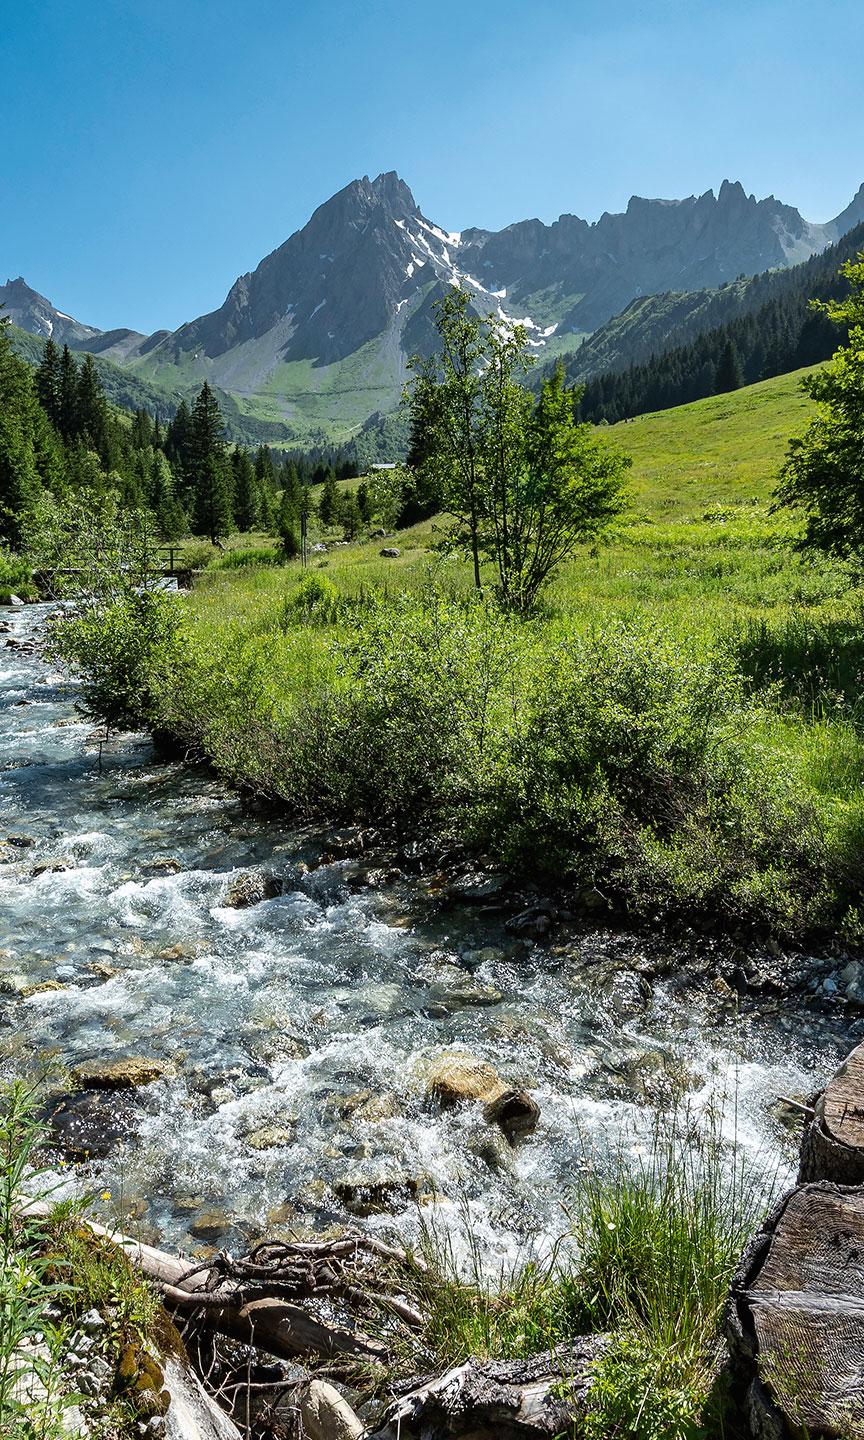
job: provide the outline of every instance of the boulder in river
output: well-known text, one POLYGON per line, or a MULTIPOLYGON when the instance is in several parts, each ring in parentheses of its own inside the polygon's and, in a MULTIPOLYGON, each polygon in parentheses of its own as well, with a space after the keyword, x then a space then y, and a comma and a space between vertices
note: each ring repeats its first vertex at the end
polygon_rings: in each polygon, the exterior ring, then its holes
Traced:
POLYGON ((351 1214, 363 1218, 379 1213, 401 1209, 408 1203, 417 1199, 421 1189, 421 1181, 413 1176, 394 1171, 370 1175, 362 1173, 345 1175, 334 1183, 333 1188, 338 1199, 351 1214))
POLYGON ((276 897, 282 893, 282 882, 274 875, 261 872, 242 872, 231 881, 223 905, 232 908, 247 908, 276 897))
POLYGON ((482 1103, 486 1120, 491 1124, 497 1124, 511 1143, 535 1131, 540 1113, 539 1106, 527 1091, 506 1085, 491 1064, 464 1052, 448 1052, 438 1057, 427 1076, 427 1093, 446 1109, 464 1103, 482 1103))
POLYGON ((135 1106, 131 1094, 103 1091, 83 1091, 54 1097, 46 1108, 46 1118, 52 1142, 67 1158, 78 1161, 88 1158, 103 1159, 131 1135, 134 1126, 135 1106))
POLYGON ((143 1057, 128 1057, 119 1060, 91 1061, 77 1067, 74 1072, 75 1078, 84 1089, 108 1090, 136 1089, 150 1084, 172 1073, 172 1067, 165 1062, 143 1057))

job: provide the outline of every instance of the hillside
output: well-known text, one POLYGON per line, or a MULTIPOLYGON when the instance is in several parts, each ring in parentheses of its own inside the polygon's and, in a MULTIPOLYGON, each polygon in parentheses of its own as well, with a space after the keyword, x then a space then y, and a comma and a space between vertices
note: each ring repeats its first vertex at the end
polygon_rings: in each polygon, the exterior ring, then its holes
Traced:
POLYGON ((635 504, 642 513, 658 521, 691 515, 701 507, 768 501, 790 436, 802 430, 813 411, 813 404, 801 389, 801 380, 813 367, 665 411, 643 415, 609 428, 609 433, 633 458, 631 481, 635 504))

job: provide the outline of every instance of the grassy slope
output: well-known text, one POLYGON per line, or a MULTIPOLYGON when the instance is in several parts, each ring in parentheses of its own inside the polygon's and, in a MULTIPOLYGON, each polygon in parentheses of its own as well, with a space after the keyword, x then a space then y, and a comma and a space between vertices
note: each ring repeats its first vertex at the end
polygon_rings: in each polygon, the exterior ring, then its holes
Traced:
MULTIPOLYGON (((769 515, 770 500, 789 436, 803 429, 812 405, 800 389, 800 372, 678 408, 644 416, 609 429, 608 436, 632 456, 631 510, 610 541, 593 554, 583 549, 565 566, 547 598, 554 609, 600 620, 611 611, 623 614, 646 606, 679 629, 723 628, 748 615, 831 601, 842 592, 847 580, 829 561, 804 561, 787 546, 795 527, 787 517, 769 515)), ((429 549, 444 522, 437 521, 402 532, 395 541, 402 553, 398 560, 380 559, 381 542, 372 541, 332 551, 324 563, 330 579, 349 590, 363 583, 417 584, 431 565, 443 564, 447 575, 467 587, 470 583, 467 565, 440 559, 429 549)))

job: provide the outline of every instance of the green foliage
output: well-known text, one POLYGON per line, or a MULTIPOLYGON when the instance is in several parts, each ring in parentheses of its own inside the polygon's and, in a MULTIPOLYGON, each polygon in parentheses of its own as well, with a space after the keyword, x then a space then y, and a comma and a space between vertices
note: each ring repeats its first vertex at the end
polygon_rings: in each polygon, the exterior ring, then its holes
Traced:
POLYGON ((233 527, 232 494, 232 471, 225 453, 223 418, 218 403, 206 380, 191 411, 186 463, 194 494, 194 509, 197 532, 208 536, 213 544, 222 536, 229 534, 233 527))
POLYGON ((721 1319, 733 1271, 770 1198, 770 1185, 756 1182, 756 1172, 723 1137, 723 1105, 698 1117, 674 1108, 656 1115, 649 1145, 622 1145, 606 1170, 589 1164, 582 1170, 574 1222, 582 1328, 612 1333, 612 1341, 596 1366, 585 1435, 595 1440, 614 1434, 639 1440, 694 1440, 719 1433, 721 1395, 718 1391, 721 1319))
POLYGON ((747 1242, 770 1202, 772 1187, 745 1161, 734 1140, 725 1141, 723 1101, 697 1115, 672 1104, 655 1115, 651 1135, 644 1142, 625 1134, 602 1167, 588 1154, 576 1171, 568 1206, 573 1231, 543 1260, 521 1259, 490 1274, 466 1213, 459 1238, 468 1258, 459 1260, 451 1234, 426 1226, 413 1290, 428 1320, 416 1352, 403 1357, 407 1369, 445 1368, 472 1355, 491 1358, 522 1358, 591 1334, 607 1336, 595 1361, 582 1433, 589 1440, 619 1436, 639 1440, 704 1440, 722 1435, 721 1322, 731 1277, 747 1242))
POLYGON ((318 515, 321 523, 325 528, 333 526, 336 522, 338 517, 339 499, 335 476, 331 469, 322 477, 323 482, 318 504, 318 515))
POLYGON ((16 595, 21 599, 35 598, 36 592, 32 577, 32 571, 28 562, 21 557, 0 546, 0 602, 7 603, 11 595, 16 595))
POLYGON ((456 517, 455 542, 471 554, 476 588, 481 587, 480 566, 482 558, 495 564, 498 594, 505 607, 527 614, 535 605, 541 591, 578 543, 597 537, 623 509, 623 476, 629 460, 573 418, 577 395, 565 388, 561 368, 545 381, 537 400, 521 381, 531 361, 526 333, 520 326, 504 326, 494 315, 481 322, 464 291, 453 290, 437 305, 436 322, 442 347, 440 356, 412 362, 415 376, 409 390, 412 420, 412 452, 421 457, 419 471, 442 496, 444 508, 456 517))
POLYGON ((81 704, 86 714, 113 729, 136 729, 157 721, 153 703, 151 669, 156 648, 164 653, 176 636, 179 622, 177 597, 162 592, 130 589, 100 605, 89 605, 70 617, 60 619, 54 626, 52 645, 54 654, 82 676, 81 704))
POLYGON ((213 569, 233 570, 280 563, 281 555, 279 550, 272 547, 257 546, 251 547, 231 549, 218 556, 213 565, 213 569))
POLYGON ((98 1237, 83 1224, 74 1210, 69 1214, 61 1213, 51 1221, 49 1251, 52 1270, 68 1288, 67 1309, 75 1319, 95 1308, 102 1315, 110 1314, 111 1338, 115 1349, 130 1343, 145 1343, 150 1337, 156 1320, 158 1307, 156 1299, 148 1284, 134 1268, 125 1253, 108 1239, 98 1237))
POLYGON ((4 1440, 31 1440, 53 1434, 59 1426, 63 1405, 57 1386, 57 1359, 63 1334, 50 1314, 57 1303, 68 1298, 68 1284, 53 1278, 50 1257, 46 1254, 47 1226, 22 1214, 20 1200, 25 1189, 33 1199, 43 1198, 47 1181, 36 1167, 36 1155, 45 1133, 37 1118, 40 1086, 16 1080, 0 1088, 0 1437, 4 1440))
POLYGON ((859 562, 864 554, 864 489, 862 475, 864 451, 864 253, 843 268, 853 290, 846 300, 821 307, 830 318, 849 327, 848 344, 839 348, 831 362, 804 382, 807 393, 817 403, 818 413, 802 436, 791 440, 777 495, 778 503, 801 513, 806 520, 805 543, 838 556, 854 556, 859 562))

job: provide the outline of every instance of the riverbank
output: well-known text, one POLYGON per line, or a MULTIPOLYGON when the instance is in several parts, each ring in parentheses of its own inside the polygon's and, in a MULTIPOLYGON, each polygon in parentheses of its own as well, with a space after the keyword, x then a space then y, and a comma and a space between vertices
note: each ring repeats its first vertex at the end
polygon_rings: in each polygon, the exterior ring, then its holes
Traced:
POLYGON ((673 1092, 702 1103, 714 1093, 735 1094, 739 1142, 755 1153, 787 1146, 780 1095, 807 1096, 822 1066, 840 1053, 851 1016, 840 957, 800 957, 796 990, 789 955, 729 948, 694 934, 686 943, 578 923, 537 906, 523 934, 514 929, 511 899, 483 873, 472 894, 471 872, 442 873, 438 854, 356 852, 365 835, 298 831, 255 809, 206 769, 157 759, 144 736, 118 737, 105 747, 74 708, 79 688, 44 662, 35 647, 47 610, 32 607, 13 618, 21 648, 3 651, 0 802, 5 843, 0 879, 7 928, 1 960, 3 1064, 12 1068, 46 1052, 85 1074, 114 1059, 135 1059, 153 1066, 150 1083, 136 1089, 80 1089, 55 1121, 64 1158, 99 1195, 106 1219, 134 1216, 142 1235, 186 1249, 252 1238, 268 1225, 324 1227, 346 1221, 354 1193, 372 1188, 379 1207, 362 1220, 369 1229, 417 1239, 416 1195, 458 1235, 464 1210, 492 1265, 559 1234, 562 1197, 585 1150, 645 1136, 651 1101, 673 1092), (531 1092, 542 1118, 529 1142, 513 1149, 476 1117, 430 1106, 426 1081, 439 1056, 455 1051, 491 1065, 507 1085, 531 1092))

